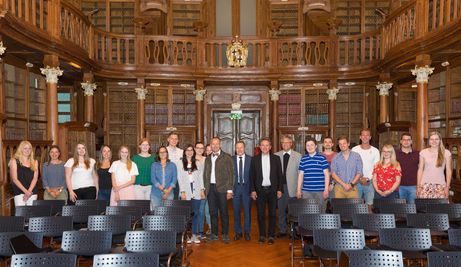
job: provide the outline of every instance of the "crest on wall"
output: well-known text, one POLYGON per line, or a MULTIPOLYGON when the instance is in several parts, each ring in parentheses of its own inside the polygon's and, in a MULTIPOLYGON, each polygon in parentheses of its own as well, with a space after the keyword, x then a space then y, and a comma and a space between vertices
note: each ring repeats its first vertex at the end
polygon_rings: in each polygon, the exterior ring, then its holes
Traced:
POLYGON ((226 51, 226 55, 228 63, 228 66, 233 67, 244 67, 247 65, 248 55, 248 47, 247 45, 243 43, 243 41, 236 36, 233 40, 232 38, 231 44, 227 47, 226 51))

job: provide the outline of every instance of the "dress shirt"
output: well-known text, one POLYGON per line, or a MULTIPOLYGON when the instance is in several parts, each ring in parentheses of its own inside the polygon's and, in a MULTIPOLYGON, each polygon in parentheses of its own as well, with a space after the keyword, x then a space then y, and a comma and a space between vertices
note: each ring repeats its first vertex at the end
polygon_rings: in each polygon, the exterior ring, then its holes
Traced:
POLYGON ((262 159, 262 167, 263 179, 262 186, 269 186, 271 185, 270 178, 270 154, 262 154, 261 161, 262 159))
POLYGON ((218 153, 213 153, 211 156, 211 160, 212 164, 211 168, 210 183, 212 184, 216 184, 215 169, 215 164, 216 160, 219 156, 221 151, 216 152, 218 153))

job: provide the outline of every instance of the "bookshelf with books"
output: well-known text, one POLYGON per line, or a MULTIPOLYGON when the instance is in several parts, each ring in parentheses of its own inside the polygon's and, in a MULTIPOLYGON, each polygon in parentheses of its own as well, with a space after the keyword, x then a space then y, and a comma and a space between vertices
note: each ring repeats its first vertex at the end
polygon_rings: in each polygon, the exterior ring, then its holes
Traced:
POLYGON ((314 89, 308 88, 310 89, 305 89, 305 112, 306 118, 305 125, 328 126, 328 96, 326 93, 326 89, 314 89))
POLYGON ((278 101, 279 107, 279 127, 288 126, 301 126, 301 112, 302 114, 301 107, 301 89, 288 89, 286 90, 281 90, 281 94, 278 101))
POLYGON ((335 2, 336 6, 336 18, 342 21, 337 30, 337 35, 353 35, 361 33, 361 15, 362 1, 358 0, 339 0, 335 2))
POLYGON ((280 22, 281 24, 279 32, 278 31, 277 36, 298 36, 299 16, 299 4, 285 4, 275 3, 270 5, 270 20, 280 22))
POLYGON ((146 97, 145 104, 145 120, 146 126, 153 125, 168 125, 168 102, 169 104, 168 95, 168 88, 152 88, 148 87, 148 93, 146 97))
POLYGON ((446 107, 445 103, 446 83, 446 72, 441 72, 431 76, 428 83, 428 122, 429 120, 428 132, 438 131, 443 135, 441 136, 446 136, 446 107))
POLYGON ((398 98, 396 107, 397 111, 397 116, 396 120, 401 121, 405 121, 416 122, 416 88, 411 88, 410 84, 405 85, 397 85, 397 94, 398 98))
POLYGON ((46 140, 46 120, 47 122, 46 113, 46 82, 44 76, 35 73, 29 72, 29 126, 29 140, 46 140))
POLYGON ((193 94, 192 90, 185 89, 181 89, 173 89, 173 97, 172 101, 173 113, 173 117, 172 115, 173 120, 172 125, 187 125, 191 126, 195 125, 195 97, 193 94))
POLYGON ((122 1, 120 2, 110 2, 110 32, 114 33, 133 34, 134 32, 134 5, 135 5, 134 1, 122 1))
POLYGON ((202 3, 192 3, 188 4, 180 3, 172 3, 172 17, 173 23, 172 27, 173 27, 172 31, 173 35, 180 36, 197 36, 198 34, 194 27, 194 23, 202 20, 202 16, 201 12, 202 8, 202 3))
POLYGON ((350 86, 340 85, 339 87, 340 91, 337 95, 336 110, 336 136, 347 136, 352 144, 359 144, 359 132, 362 127, 364 127, 363 123, 364 121, 364 105, 366 94, 365 90, 365 86, 350 86))
POLYGON ((88 16, 89 20, 98 28, 104 30, 109 30, 107 29, 106 28, 106 2, 104 1, 92 0, 83 0, 81 3, 81 8, 83 13, 86 14, 92 14, 88 16))

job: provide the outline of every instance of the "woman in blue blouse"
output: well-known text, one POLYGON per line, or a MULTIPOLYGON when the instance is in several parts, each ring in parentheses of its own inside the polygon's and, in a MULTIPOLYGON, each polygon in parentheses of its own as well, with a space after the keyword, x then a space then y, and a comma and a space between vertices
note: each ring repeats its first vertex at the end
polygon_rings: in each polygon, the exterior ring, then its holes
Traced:
POLYGON ((155 207, 160 206, 162 200, 167 199, 173 199, 174 196, 172 192, 177 182, 177 169, 175 164, 168 159, 168 151, 166 147, 162 146, 158 149, 157 156, 158 154, 158 161, 153 163, 151 169, 151 181, 152 185, 151 196, 151 209, 153 210, 155 207))

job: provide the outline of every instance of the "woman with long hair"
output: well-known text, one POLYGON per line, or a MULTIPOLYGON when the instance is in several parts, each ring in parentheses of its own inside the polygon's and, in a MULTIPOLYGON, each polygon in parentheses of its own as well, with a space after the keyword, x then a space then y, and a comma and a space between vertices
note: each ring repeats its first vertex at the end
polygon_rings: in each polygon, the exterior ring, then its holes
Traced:
POLYGON ((48 156, 48 160, 42 167, 42 180, 43 188, 45 189, 44 194, 44 199, 47 200, 54 200, 54 199, 67 201, 68 195, 66 185, 65 173, 64 162, 60 158, 61 152, 59 147, 55 145, 52 145, 49 150, 48 156))
POLYGON ((399 198, 398 189, 400 184, 401 176, 401 168, 399 163, 396 159, 396 155, 393 146, 389 144, 385 144, 381 150, 381 155, 380 160, 375 166, 373 172, 373 186, 375 190, 375 199, 386 198, 399 198))
POLYGON ((200 240, 198 236, 200 232, 199 228, 200 224, 200 219, 203 220, 203 210, 201 210, 202 203, 205 203, 205 190, 203 180, 203 165, 196 158, 196 154, 193 145, 187 145, 183 153, 182 162, 177 166, 178 170, 178 181, 180 192, 180 199, 185 200, 192 201, 192 210, 193 214, 192 223, 192 237, 186 242, 199 244, 200 240))
POLYGON ((157 152, 158 157, 158 161, 153 163, 151 169, 151 181, 152 185, 151 196, 151 209, 153 209, 161 204, 161 201, 167 199, 173 199, 174 197, 172 191, 175 187, 177 182, 177 169, 175 164, 168 159, 168 149, 164 146, 160 146, 157 152))
POLYGON ((134 187, 136 199, 143 200, 149 200, 150 198, 152 183, 151 185, 150 173, 152 164, 156 161, 156 155, 150 153, 151 145, 149 139, 143 138, 139 144, 139 149, 140 153, 132 156, 132 161, 136 163, 138 168, 139 174, 136 178, 134 187))
POLYGON ((132 162, 130 158, 130 152, 127 146, 122 145, 119 150, 119 160, 113 162, 109 170, 111 174, 112 180, 112 189, 110 201, 110 206, 116 206, 119 200, 133 200, 137 198, 135 196, 134 185, 136 177, 139 173, 136 163, 132 162))
POLYGON ((35 160, 33 148, 29 141, 21 141, 14 155, 10 160, 8 165, 12 184, 15 206, 30 206, 34 203, 32 201, 37 199, 37 192, 38 170, 39 168, 37 160, 35 160))
POLYGON ((72 158, 68 159, 65 165, 66 181, 67 186, 69 193, 69 199, 72 205, 75 203, 77 199, 96 199, 99 184, 98 181, 98 176, 95 170, 95 160, 89 157, 88 152, 85 145, 79 142, 75 147, 74 154, 72 158))
POLYGON ((105 200, 109 201, 110 199, 112 187, 112 180, 111 173, 109 172, 112 162, 112 152, 110 147, 106 145, 102 145, 97 166, 98 182, 99 183, 98 198, 100 200, 105 200))
POLYGON ((420 154, 419 166, 417 174, 417 198, 448 198, 452 175, 452 164, 450 151, 444 147, 440 133, 436 132, 431 132, 428 139, 429 147, 421 151, 420 154))

